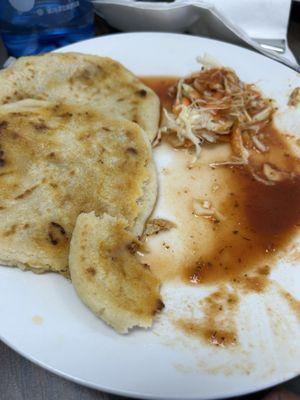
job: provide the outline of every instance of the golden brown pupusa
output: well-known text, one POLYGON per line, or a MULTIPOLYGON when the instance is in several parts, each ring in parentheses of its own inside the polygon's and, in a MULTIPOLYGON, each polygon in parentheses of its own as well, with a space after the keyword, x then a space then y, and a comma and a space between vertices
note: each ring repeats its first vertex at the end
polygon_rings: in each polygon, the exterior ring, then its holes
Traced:
POLYGON ((136 234, 142 233, 145 221, 151 212, 156 199, 157 188, 155 171, 150 144, 145 133, 138 125, 125 120, 112 120, 93 108, 34 100, 24 100, 16 103, 8 104, 0 107, 0 262, 7 265, 15 265, 40 271, 50 270, 63 271, 68 268, 68 255, 71 236, 77 217, 80 213, 94 211, 98 215, 106 212, 112 215, 121 215, 126 218, 128 229, 136 234))
POLYGON ((76 104, 93 106, 112 118, 124 118, 137 123, 147 132, 148 137, 152 141, 157 132, 160 112, 160 103, 157 95, 134 75, 119 63, 109 58, 77 53, 51 53, 40 56, 26 57, 21 58, 5 70, 0 71, 0 84, 1 88, 0 99, 0 104, 11 103, 23 99, 38 99, 76 104))
POLYGON ((115 217, 105 214, 101 217, 97 217, 94 213, 82 214, 78 217, 71 241, 69 262, 72 282, 80 298, 96 315, 105 321, 120 333, 127 333, 130 328, 137 326, 146 328, 151 326, 155 314, 164 307, 159 294, 159 282, 146 265, 141 264, 135 256, 132 250, 132 244, 135 240, 135 236, 126 229, 127 221, 122 217, 115 217))

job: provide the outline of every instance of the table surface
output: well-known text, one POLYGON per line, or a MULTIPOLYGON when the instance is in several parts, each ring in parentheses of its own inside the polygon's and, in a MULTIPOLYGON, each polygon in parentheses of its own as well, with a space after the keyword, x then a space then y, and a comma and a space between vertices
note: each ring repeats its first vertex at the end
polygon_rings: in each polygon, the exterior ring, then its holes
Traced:
MULTIPOLYGON (((84 387, 61 378, 35 365, 12 350, 0 341, 0 400, 102 400, 117 400, 122 398, 118 396, 111 395, 84 387)), ((300 63, 300 3, 294 3, 291 12, 291 17, 288 36, 290 48, 294 53, 300 63)), ((283 388, 293 392, 298 395, 300 400, 300 376, 282 385, 283 388)), ((269 394, 270 390, 243 397, 246 400, 259 399, 269 394)), ((98 23, 98 33, 108 33, 110 29, 104 24, 98 23)), ((276 398, 284 400, 284 396, 279 394, 276 398)), ((295 395, 294 399, 299 398, 295 395)), ((0 59, 1 57, 1 48, 0 50, 0 59)))

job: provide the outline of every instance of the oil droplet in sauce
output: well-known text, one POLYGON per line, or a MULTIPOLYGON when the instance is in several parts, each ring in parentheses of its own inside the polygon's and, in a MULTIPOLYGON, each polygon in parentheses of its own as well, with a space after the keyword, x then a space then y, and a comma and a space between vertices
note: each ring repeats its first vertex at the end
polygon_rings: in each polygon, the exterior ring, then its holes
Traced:
MULTIPOLYGON (((170 250, 163 253, 157 247, 160 237, 149 240, 150 253, 145 257, 147 263, 162 281, 180 279, 187 283, 195 285, 205 283, 212 284, 229 281, 241 282, 248 290, 263 291, 267 281, 267 276, 256 272, 258 268, 274 265, 279 255, 281 255, 299 231, 300 223, 300 160, 292 154, 283 136, 270 124, 263 130, 263 142, 270 150, 264 154, 252 152, 251 163, 256 166, 267 162, 286 172, 291 173, 289 178, 269 186, 254 179, 247 167, 220 167, 215 169, 209 168, 209 163, 228 159, 231 153, 230 144, 204 145, 199 162, 192 169, 188 167, 193 156, 186 150, 174 150, 164 142, 155 150, 156 154, 163 150, 171 154, 172 166, 166 166, 168 173, 160 175, 161 200, 163 208, 174 217, 177 229, 161 234, 161 240, 170 243, 170 250), (204 218, 193 211, 193 200, 207 200, 211 202, 219 217, 215 218, 204 218)), ((167 89, 176 83, 176 78, 170 77, 142 78, 146 84, 154 89, 160 97, 163 106, 170 108, 175 95, 167 89)))

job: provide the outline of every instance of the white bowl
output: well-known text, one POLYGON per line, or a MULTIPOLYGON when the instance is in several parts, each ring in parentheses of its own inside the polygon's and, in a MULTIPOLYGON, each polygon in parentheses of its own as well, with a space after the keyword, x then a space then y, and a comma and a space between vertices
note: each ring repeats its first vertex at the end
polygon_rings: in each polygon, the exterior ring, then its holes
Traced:
POLYGON ((194 6, 185 0, 178 0, 169 3, 165 2, 151 2, 128 0, 92 0, 97 14, 101 16, 112 26, 122 31, 154 31, 177 32, 184 32, 195 22, 199 19, 199 13, 195 12, 194 6))

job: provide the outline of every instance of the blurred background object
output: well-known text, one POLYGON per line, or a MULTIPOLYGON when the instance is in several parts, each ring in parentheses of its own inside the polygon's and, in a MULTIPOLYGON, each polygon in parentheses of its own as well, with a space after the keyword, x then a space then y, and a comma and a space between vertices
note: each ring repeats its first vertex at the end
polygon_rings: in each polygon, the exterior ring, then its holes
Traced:
POLYGON ((283 63, 300 72, 300 68, 295 61, 294 57, 287 44, 287 33, 289 17, 292 0, 253 0, 249 2, 237 0, 188 0, 160 1, 112 0, 92 0, 95 7, 95 12, 106 20, 110 25, 119 30, 128 32, 137 31, 183 32, 236 44, 251 48, 267 56, 283 63))
POLYGON ((0 28, 3 41, 9 55, 17 57, 25 55, 29 55, 47 52, 74 42, 89 38, 94 35, 94 16, 93 7, 90 0, 0 0, 0 28))

